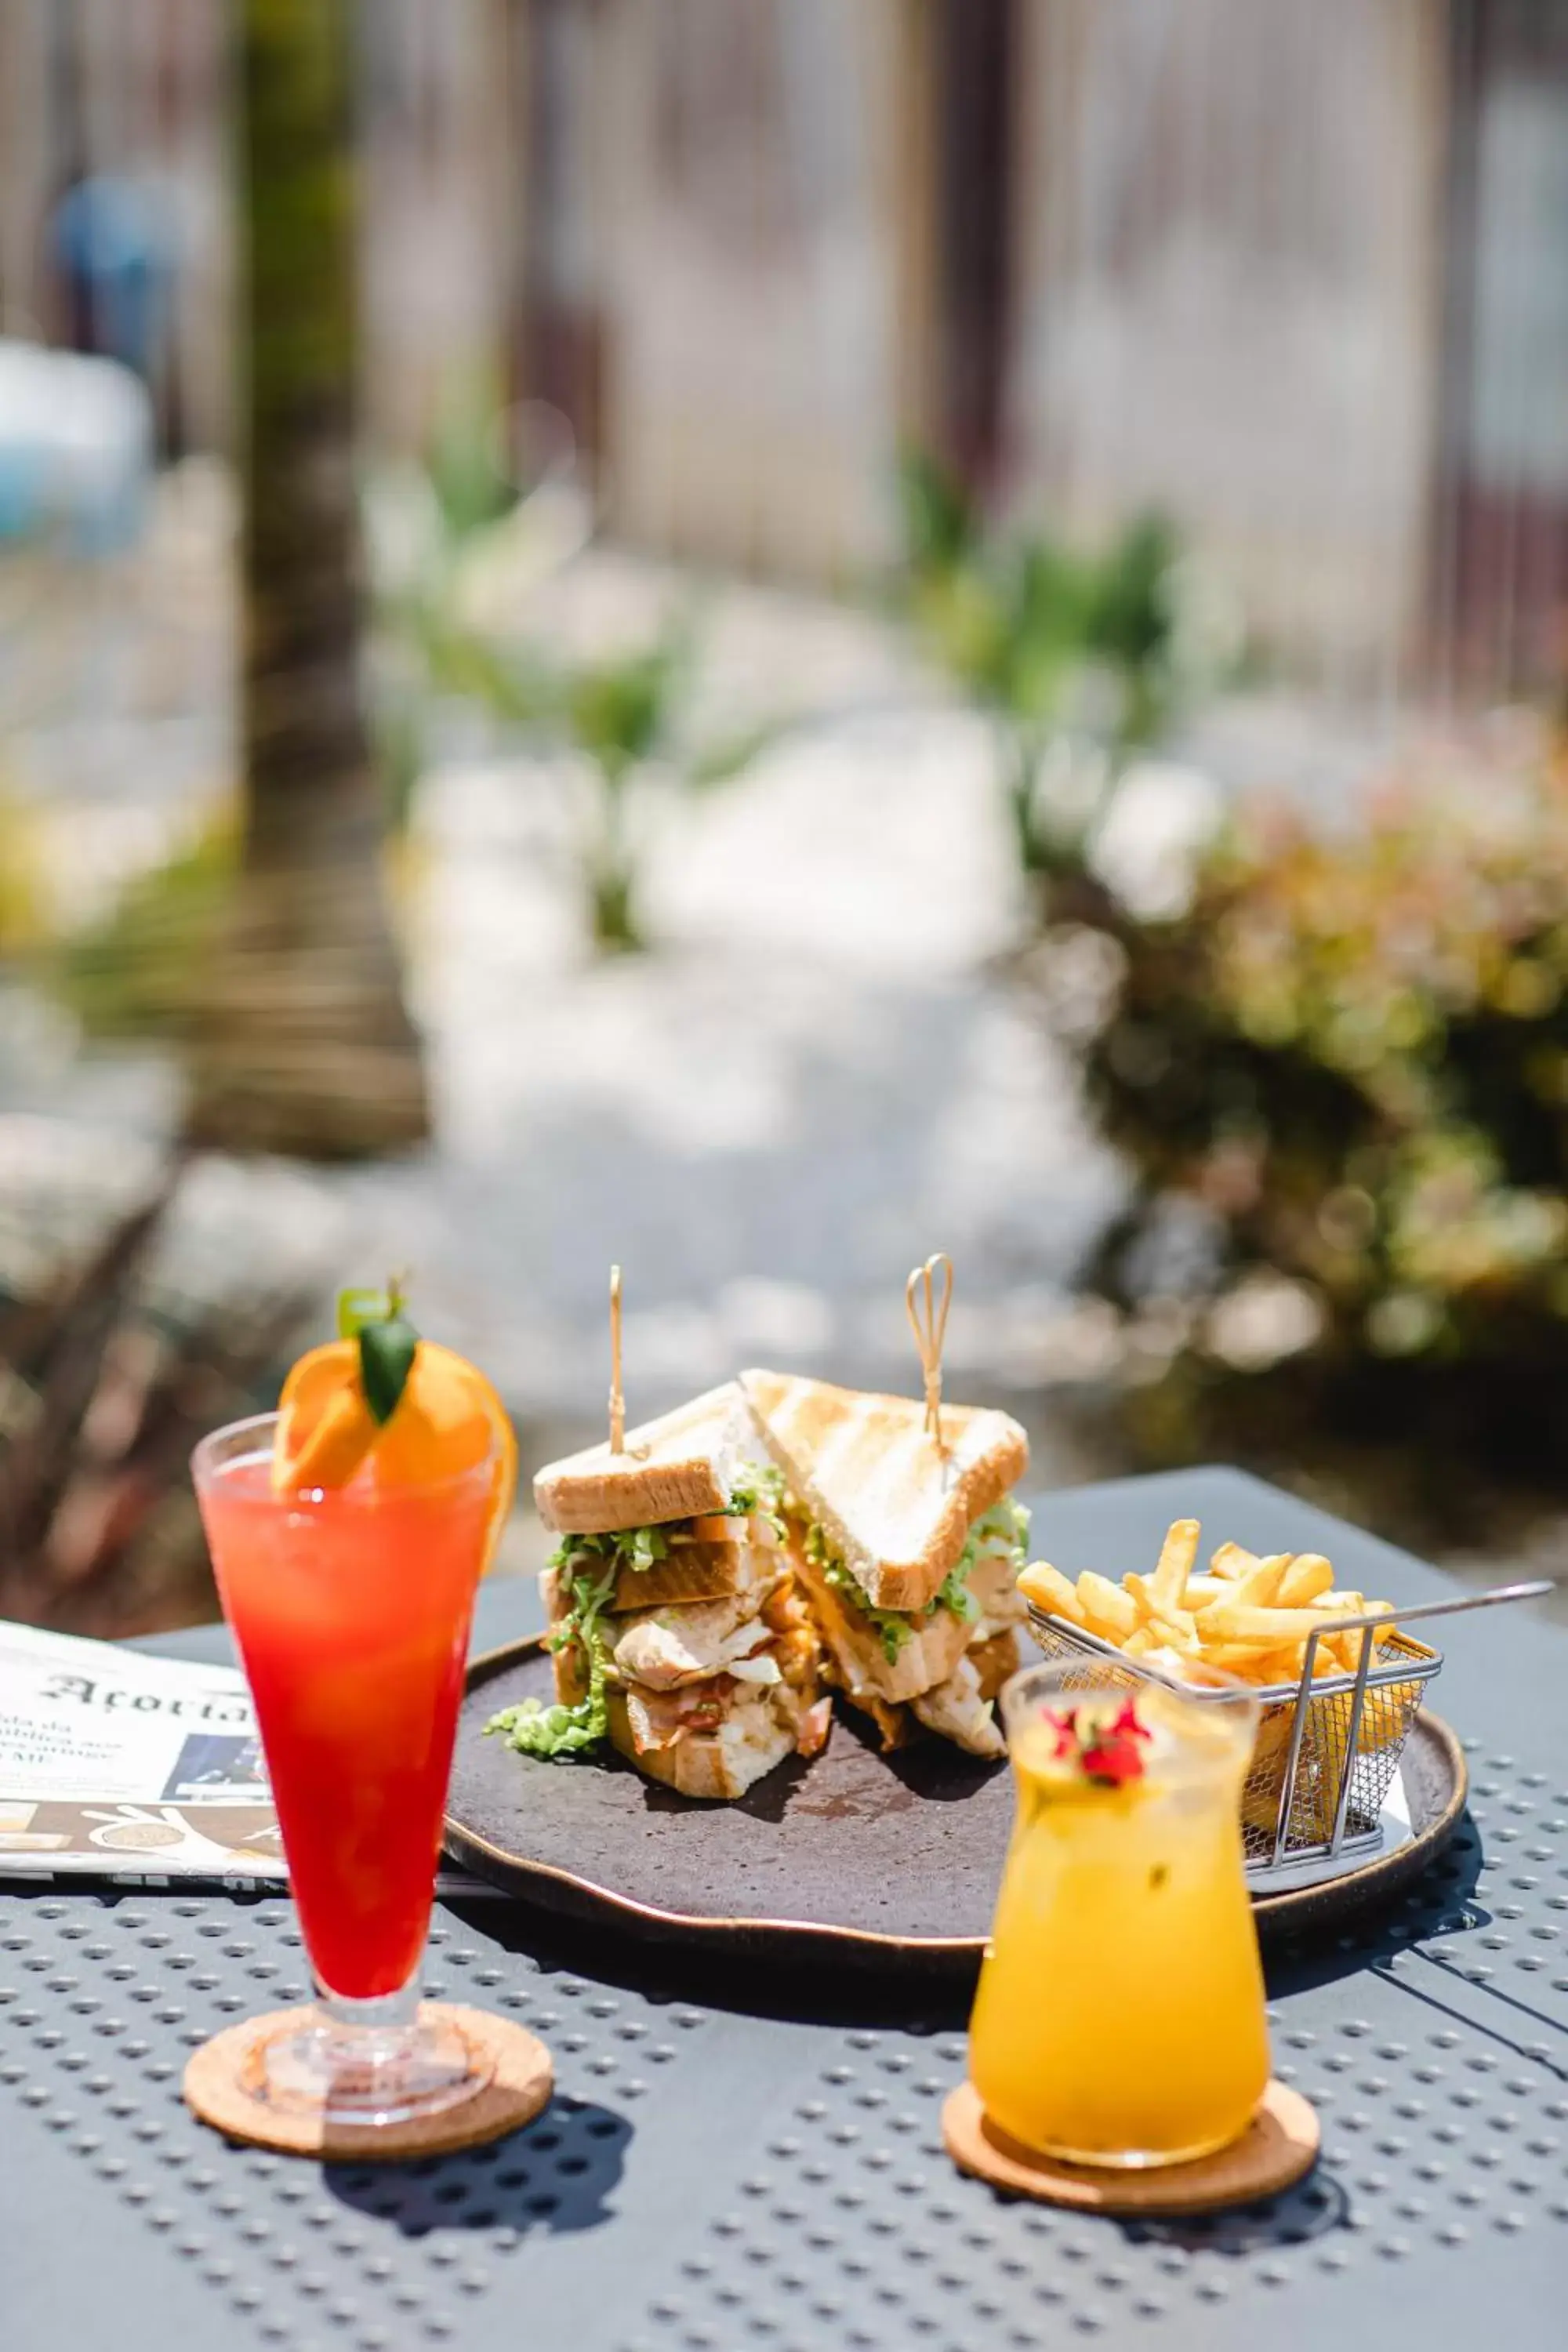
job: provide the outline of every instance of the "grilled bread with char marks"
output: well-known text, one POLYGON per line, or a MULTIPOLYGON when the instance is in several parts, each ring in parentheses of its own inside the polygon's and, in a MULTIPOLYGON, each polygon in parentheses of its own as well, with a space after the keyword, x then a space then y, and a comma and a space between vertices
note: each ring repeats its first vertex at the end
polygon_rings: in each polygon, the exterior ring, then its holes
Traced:
POLYGON ((917 1400, 853 1391, 799 1376, 753 1370, 741 1373, 739 1381, 773 1458, 804 1511, 820 1525, 874 1607, 900 1612, 919 1612, 931 1602, 959 1559, 973 1522, 1007 1495, 1028 1465, 1027 1438, 1018 1423, 991 1409, 942 1405, 941 1450, 924 1426, 924 1407, 917 1400))

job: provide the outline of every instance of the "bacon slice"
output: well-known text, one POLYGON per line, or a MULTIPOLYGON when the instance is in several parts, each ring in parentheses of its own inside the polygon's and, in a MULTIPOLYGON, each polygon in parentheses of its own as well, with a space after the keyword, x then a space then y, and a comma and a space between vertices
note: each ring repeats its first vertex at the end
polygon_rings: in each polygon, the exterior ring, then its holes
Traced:
POLYGON ((658 1693, 635 1685, 626 1688, 627 1717, 638 1753, 667 1749, 689 1732, 716 1730, 738 1685, 727 1675, 670 1693, 658 1693))

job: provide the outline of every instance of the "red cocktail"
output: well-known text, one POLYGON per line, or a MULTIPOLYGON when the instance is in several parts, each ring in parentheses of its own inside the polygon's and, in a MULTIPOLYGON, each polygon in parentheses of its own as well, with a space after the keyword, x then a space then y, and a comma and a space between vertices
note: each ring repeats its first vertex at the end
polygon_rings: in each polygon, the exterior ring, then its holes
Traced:
POLYGON ((262 1416, 216 1433, 197 1448, 192 1466, 222 1599, 252 1688, 305 1946, 322 1994, 322 2010, 267 2053, 268 2095, 348 2120, 394 2119, 445 2106, 481 2087, 465 2042, 416 2024, 417 1972, 426 1940, 474 1592, 491 1545, 502 1474, 499 1449, 458 1475, 418 1483, 381 1477, 374 1455, 342 1486, 279 1492, 274 1473, 275 1416, 262 1416))

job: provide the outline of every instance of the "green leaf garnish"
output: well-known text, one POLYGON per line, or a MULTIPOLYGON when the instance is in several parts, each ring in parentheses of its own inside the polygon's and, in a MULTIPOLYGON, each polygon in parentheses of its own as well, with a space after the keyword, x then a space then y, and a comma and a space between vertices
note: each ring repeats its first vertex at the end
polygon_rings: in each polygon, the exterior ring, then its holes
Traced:
POLYGON ((368 1324, 387 1319, 395 1311, 394 1295, 390 1289, 348 1287, 338 1291, 336 1304, 337 1334, 340 1339, 356 1339, 368 1324))
POLYGON ((1009 1557, 1016 1575, 1023 1568, 1026 1556, 1030 1515, 1026 1507, 1007 1497, 980 1517, 970 1528, 958 1566, 966 1575, 983 1554, 1009 1557))
POLYGON ((418 1334, 400 1315, 379 1323, 367 1324, 359 1335, 361 1384, 367 1406, 379 1426, 387 1424, 401 1400, 419 1344, 418 1334))
POLYGON ((378 1426, 385 1426, 401 1401, 419 1343, 419 1336, 403 1314, 404 1294, 400 1282, 395 1279, 381 1290, 349 1288, 338 1293, 337 1319, 339 1337, 358 1340, 361 1388, 367 1406, 378 1426))

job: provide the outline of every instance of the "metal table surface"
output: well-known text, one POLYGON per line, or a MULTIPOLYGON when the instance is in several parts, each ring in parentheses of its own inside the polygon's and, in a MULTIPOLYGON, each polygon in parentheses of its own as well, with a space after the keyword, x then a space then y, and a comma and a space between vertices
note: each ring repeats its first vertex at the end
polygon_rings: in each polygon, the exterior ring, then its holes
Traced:
MULTIPOLYGON (((440 1906, 429 1954, 429 1990, 494 2006, 538 2029, 555 2053, 560 2095, 544 2118, 499 2147, 402 2168, 326 2168, 230 2147, 185 2114, 178 2084, 188 2047, 236 2017, 306 1990, 287 1900, 173 1892, 0 1892, 0 2346, 16 2352, 110 2342, 116 2350, 363 2347, 572 2346, 574 2352, 979 2351, 1068 2340, 1205 2347, 1474 2345, 1485 2331, 1540 2332, 1568 2287, 1568 1635, 1526 1608, 1458 1623, 1434 1697, 1469 1748, 1474 1823, 1395 1910, 1269 1961, 1276 2067, 1319 2105, 1325 2152, 1315 2178, 1281 2200, 1205 2223, 1129 2226, 1007 2200, 954 2173, 939 2146, 941 2097, 963 2072, 965 1999, 651 1955, 600 1934, 563 1935, 499 1898, 440 1906)), ((1212 1469, 1057 1494, 1037 1506, 1035 1548, 1069 1568, 1147 1566, 1169 1517, 1188 1513, 1253 1548, 1326 1549, 1347 1583, 1411 1600, 1448 1589, 1433 1570, 1237 1473, 1212 1469)), ((500 1585, 481 1593, 479 1646, 531 1627, 532 1593, 500 1585)), ((154 1645, 214 1655, 217 1631, 154 1645)))

